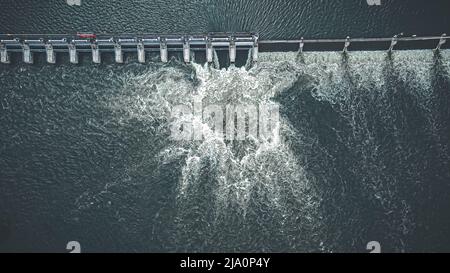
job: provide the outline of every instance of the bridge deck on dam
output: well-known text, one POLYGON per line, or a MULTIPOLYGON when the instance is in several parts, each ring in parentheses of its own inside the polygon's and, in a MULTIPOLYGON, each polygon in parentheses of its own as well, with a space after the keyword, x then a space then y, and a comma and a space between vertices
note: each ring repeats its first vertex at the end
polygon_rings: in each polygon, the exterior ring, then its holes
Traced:
POLYGON ((168 51, 183 52, 183 60, 188 64, 191 60, 191 51, 204 52, 208 63, 213 61, 213 51, 228 51, 229 63, 235 63, 237 51, 252 51, 251 57, 253 62, 257 61, 259 52, 284 51, 332 51, 339 50, 343 51, 356 50, 386 50, 391 51, 395 49, 439 49, 447 46, 446 41, 450 38, 443 34, 439 36, 416 36, 406 37, 399 35, 387 38, 353 38, 349 37, 338 39, 306 39, 302 38, 295 40, 259 40, 258 33, 216 33, 181 35, 173 34, 169 35, 145 34, 107 34, 79 33, 75 34, 0 34, 0 43, 1 63, 10 63, 10 52, 19 52, 23 54, 22 60, 26 63, 33 63, 33 53, 44 52, 48 63, 56 63, 56 52, 69 52, 70 63, 78 63, 78 53, 91 53, 93 63, 101 63, 101 53, 106 52, 114 53, 116 63, 123 63, 123 52, 136 52, 140 63, 145 63, 145 52, 160 52, 161 62, 168 62, 168 51))

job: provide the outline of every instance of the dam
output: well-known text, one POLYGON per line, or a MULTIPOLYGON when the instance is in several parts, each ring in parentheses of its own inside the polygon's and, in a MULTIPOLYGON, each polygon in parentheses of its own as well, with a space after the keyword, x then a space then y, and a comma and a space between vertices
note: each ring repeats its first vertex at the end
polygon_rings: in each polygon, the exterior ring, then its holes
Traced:
POLYGON ((113 53, 116 64, 124 62, 123 53, 128 52, 133 52, 137 54, 139 63, 146 63, 146 52, 159 52, 161 62, 166 63, 169 59, 169 52, 182 52, 184 63, 190 63, 192 59, 191 52, 199 52, 204 55, 206 62, 213 63, 213 51, 227 51, 230 65, 236 63, 237 51, 250 51, 249 57, 253 63, 258 61, 258 52, 289 51, 332 51, 341 50, 345 52, 352 50, 386 50, 390 52, 396 49, 439 49, 445 45, 448 38, 445 33, 440 36, 417 36, 405 37, 401 35, 385 38, 352 38, 348 37, 340 39, 306 39, 302 38, 289 40, 259 40, 258 33, 215 33, 184 35, 126 34, 113 35, 109 34, 79 33, 74 35, 64 34, 0 34, 0 45, 1 63, 10 64, 10 53, 22 53, 22 59, 24 63, 33 64, 33 53, 45 53, 47 63, 56 64, 56 53, 69 53, 70 63, 78 64, 78 53, 91 53, 93 63, 101 63, 101 53, 113 53))

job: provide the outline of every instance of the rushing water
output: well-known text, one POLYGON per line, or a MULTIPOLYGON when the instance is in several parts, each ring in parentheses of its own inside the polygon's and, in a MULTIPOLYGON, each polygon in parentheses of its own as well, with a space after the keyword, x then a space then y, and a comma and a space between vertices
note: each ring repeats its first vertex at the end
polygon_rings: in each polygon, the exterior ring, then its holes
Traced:
POLYGON ((427 50, 395 52, 391 57, 386 52, 318 53, 263 53, 259 63, 249 69, 234 67, 221 70, 199 64, 185 65, 174 59, 168 64, 153 63, 141 65, 132 60, 122 66, 113 64, 92 66, 86 58, 83 65, 24 65, 2 66, 0 73, 2 84, 0 116, 1 156, 1 250, 60 251, 67 241, 79 240, 87 251, 362 251, 368 241, 379 240, 386 251, 448 251, 450 201, 448 201, 450 172, 449 51, 438 53, 427 50), (230 142, 208 134, 202 141, 175 141, 170 138, 170 109, 175 105, 192 101, 196 98, 209 103, 274 103, 280 106, 281 138, 278 144, 250 140, 230 142))

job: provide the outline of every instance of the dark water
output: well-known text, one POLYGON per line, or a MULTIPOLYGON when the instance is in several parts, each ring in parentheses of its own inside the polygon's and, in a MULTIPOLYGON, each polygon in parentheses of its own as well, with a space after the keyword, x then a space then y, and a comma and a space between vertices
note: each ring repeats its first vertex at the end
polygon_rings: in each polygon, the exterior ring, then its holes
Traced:
POLYGON ((139 0, 81 0, 82 6, 68 6, 65 0, 49 0, 45 1, 25 0, 1 0, 0 33, 74 33, 78 31, 84 31, 116 33, 124 32, 167 33, 184 33, 216 31, 258 31, 262 39, 293 38, 305 37, 314 38, 340 38, 348 36, 355 37, 389 37, 404 31, 405 35, 439 35, 450 32, 450 3, 446 0, 433 0, 429 1, 415 0, 382 0, 382 6, 368 6, 367 0, 284 0, 280 1, 264 0, 139 0))
MULTIPOLYGON (((164 65, 155 61, 140 66, 131 55, 126 65, 111 64, 92 65, 87 55, 78 66, 68 64, 67 57, 59 56, 60 65, 46 65, 40 55, 36 65, 29 66, 18 63, 0 67, 0 251, 64 251, 68 241, 80 241, 83 251, 118 251, 125 252, 162 251, 210 251, 365 252, 367 241, 380 241, 383 251, 397 252, 450 251, 450 107, 450 52, 425 50, 396 52, 391 56, 383 52, 352 52, 347 56, 337 53, 264 53, 257 65, 248 70, 244 68, 214 69, 198 64, 186 65, 175 59, 164 65), (281 107, 281 140, 279 145, 252 141, 228 143, 210 136, 199 142, 177 142, 169 139, 170 107, 196 99, 216 103, 274 103, 281 107)), ((419 4, 414 1, 388 1, 380 7, 370 8, 362 1, 291 1, 265 3, 249 1, 180 1, 185 7, 165 1, 131 1, 133 5, 117 1, 84 1, 77 16, 72 15, 76 7, 67 7, 64 1, 26 2, 2 0, 0 28, 6 32, 72 32, 76 30, 170 32, 218 30, 255 30, 270 38, 302 36, 381 36, 403 31, 419 34, 441 34, 449 24, 441 4, 419 4), (116 15, 117 21, 108 21, 99 14, 116 15), (276 18, 267 14, 293 14, 276 18), (426 14, 424 22, 413 19, 426 14), (322 18, 309 21, 313 14, 322 18)))

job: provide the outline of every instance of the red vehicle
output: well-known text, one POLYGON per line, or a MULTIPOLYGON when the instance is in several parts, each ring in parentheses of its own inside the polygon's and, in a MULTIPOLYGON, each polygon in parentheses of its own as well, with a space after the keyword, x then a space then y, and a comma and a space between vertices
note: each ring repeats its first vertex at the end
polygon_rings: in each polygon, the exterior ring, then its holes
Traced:
POLYGON ((77 35, 79 38, 90 39, 94 39, 96 38, 96 34, 92 33, 77 33, 77 35))

